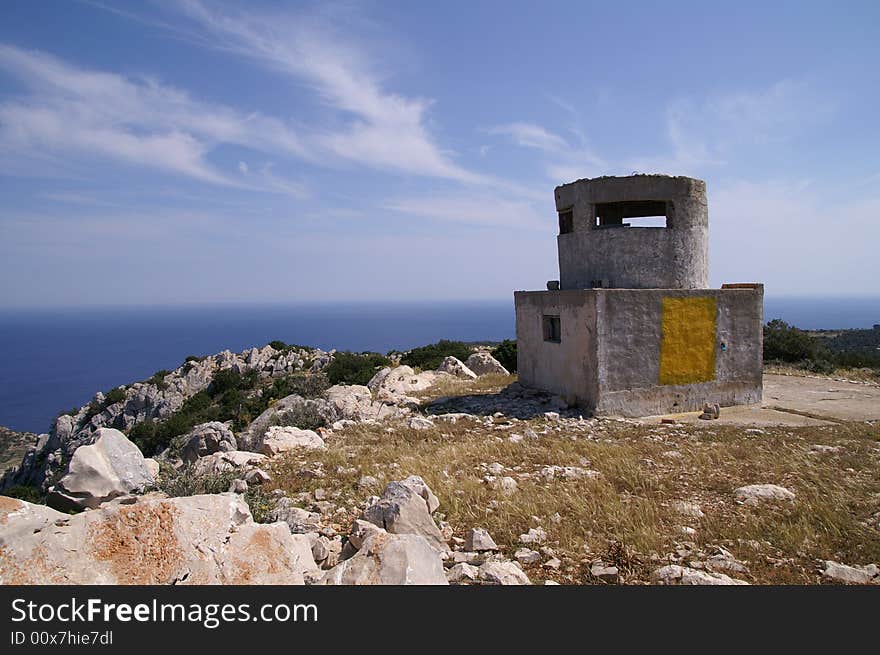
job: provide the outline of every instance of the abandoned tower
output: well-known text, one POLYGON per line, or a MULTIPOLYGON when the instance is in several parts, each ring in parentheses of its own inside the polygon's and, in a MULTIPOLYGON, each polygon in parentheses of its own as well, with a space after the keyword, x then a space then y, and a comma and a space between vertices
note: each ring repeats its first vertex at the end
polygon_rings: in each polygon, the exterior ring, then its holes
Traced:
POLYGON ((706 402, 726 406, 760 402, 762 393, 762 350, 763 284, 725 284, 719 289, 708 289, 708 213, 705 182, 696 179, 658 175, 582 179, 554 189, 559 222, 558 251, 560 279, 547 284, 548 291, 516 291, 515 296, 519 380, 523 385, 551 391, 598 415, 643 416, 700 410, 706 402))

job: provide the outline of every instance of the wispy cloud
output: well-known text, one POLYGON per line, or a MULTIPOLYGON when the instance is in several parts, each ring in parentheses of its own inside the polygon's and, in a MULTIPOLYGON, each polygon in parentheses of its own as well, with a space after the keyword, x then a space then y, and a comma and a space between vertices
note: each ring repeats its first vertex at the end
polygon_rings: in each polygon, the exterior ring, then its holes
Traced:
POLYGON ((567 142, 559 136, 550 132, 540 125, 522 122, 515 122, 493 127, 488 130, 489 134, 502 135, 512 138, 517 145, 552 152, 558 152, 567 148, 567 142))
POLYGON ((209 155, 218 145, 232 144, 288 156, 306 157, 307 152, 297 134, 279 120, 254 113, 246 115, 227 107, 199 102, 184 92, 167 86, 154 79, 133 79, 116 74, 78 68, 44 53, 27 51, 8 45, 0 45, 0 68, 19 79, 27 90, 27 94, 0 103, 0 143, 7 170, 19 159, 26 160, 36 155, 77 155, 86 159, 96 157, 157 169, 214 184, 246 186, 210 162, 209 155))
POLYGON ((507 228, 546 230, 548 225, 552 225, 553 215, 548 216, 536 210, 533 204, 525 200, 506 198, 493 194, 454 193, 441 196, 412 196, 390 199, 384 203, 383 209, 406 215, 421 217, 437 221, 507 228))
POLYGON ((493 127, 487 131, 491 134, 508 137, 517 146, 539 150, 543 153, 545 173, 548 178, 556 183, 566 182, 581 178, 604 173, 607 163, 590 148, 584 135, 578 130, 572 130, 573 140, 568 140, 540 125, 524 122, 514 122, 493 127))
POLYGON ((180 3, 182 12, 210 33, 213 47, 249 58, 311 87, 325 105, 339 112, 344 126, 340 129, 316 129, 311 139, 315 147, 336 158, 375 168, 431 177, 446 178, 468 183, 486 182, 488 178, 460 166, 433 139, 426 126, 426 115, 433 101, 393 93, 383 88, 379 75, 371 69, 369 52, 325 19, 313 15, 267 14, 249 9, 236 12, 206 6, 195 0, 180 3))
POLYGON ((805 80, 783 79, 765 88, 729 92, 698 99, 690 97, 678 98, 669 104, 666 111, 666 135, 670 152, 655 156, 637 156, 627 162, 625 168, 643 172, 658 171, 674 171, 681 174, 699 175, 701 170, 726 165, 734 158, 741 156, 743 148, 756 149, 779 144, 828 119, 834 112, 834 103, 819 93, 805 80))

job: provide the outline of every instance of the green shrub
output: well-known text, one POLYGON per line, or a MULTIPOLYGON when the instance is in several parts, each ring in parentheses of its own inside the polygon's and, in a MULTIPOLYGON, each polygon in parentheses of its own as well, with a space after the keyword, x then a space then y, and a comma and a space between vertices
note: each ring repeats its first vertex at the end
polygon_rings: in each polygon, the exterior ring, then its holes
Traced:
POLYGON ((416 348, 411 350, 401 358, 401 364, 428 370, 436 369, 446 356, 453 356, 464 362, 473 352, 473 348, 469 345, 459 341, 442 340, 437 343, 416 348))
POLYGON ((275 398, 282 398, 294 394, 299 395, 305 398, 316 398, 321 396, 326 389, 330 387, 330 382, 326 374, 322 372, 311 374, 302 372, 298 372, 274 380, 271 390, 271 396, 275 398))
POLYGON ((208 390, 212 397, 216 397, 230 390, 247 390, 254 389, 257 385, 259 381, 259 372, 253 369, 249 370, 243 374, 231 368, 218 371, 214 376, 208 390))
POLYGON ((171 497, 176 497, 223 493, 228 491, 232 481, 238 477, 238 473, 234 471, 229 471, 213 474, 197 475, 192 465, 184 466, 179 470, 167 465, 162 465, 160 471, 157 482, 158 489, 162 491, 171 497))
POLYGON ((105 408, 113 404, 124 401, 126 397, 125 391, 123 387, 116 387, 105 394, 105 398, 104 405, 105 408))
POLYGON ((764 325, 763 336, 763 357, 765 361, 802 362, 808 360, 820 360, 821 349, 817 341, 804 331, 790 325, 779 319, 775 319, 764 325))
POLYGON ((150 378, 145 381, 146 383, 155 385, 160 391, 167 389, 168 385, 164 380, 165 377, 170 374, 170 371, 162 369, 156 372, 150 378))
POLYGON ((270 422, 270 426, 279 426, 296 427, 302 429, 314 430, 320 427, 325 427, 327 423, 326 419, 313 404, 302 403, 273 416, 270 422))
POLYGON ((288 346, 285 342, 278 340, 272 340, 268 345, 274 349, 279 351, 286 350, 288 346))
POLYGON ((3 490, 2 495, 35 504, 39 504, 43 502, 43 495, 37 487, 20 485, 15 485, 3 490))
POLYGON ((263 488, 262 485, 249 485, 248 491, 243 496, 250 510, 255 523, 266 523, 270 522, 270 514, 277 504, 277 498, 263 488))
POLYGON ((503 341, 491 351, 492 356, 496 358, 506 369, 512 373, 517 372, 517 344, 516 340, 507 339, 503 341))
POLYGON ((362 353, 342 352, 337 352, 330 363, 325 367, 323 371, 331 385, 340 384, 351 384, 366 385, 379 369, 390 364, 390 360, 381 354, 369 352, 362 353))

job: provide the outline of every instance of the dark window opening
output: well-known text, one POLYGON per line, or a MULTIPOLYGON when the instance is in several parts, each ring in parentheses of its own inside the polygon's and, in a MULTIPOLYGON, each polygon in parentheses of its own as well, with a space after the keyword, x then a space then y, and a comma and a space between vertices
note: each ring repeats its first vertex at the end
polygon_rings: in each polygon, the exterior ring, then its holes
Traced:
POLYGON ((557 343, 561 342, 561 335, 560 316, 543 315, 543 331, 544 341, 553 342, 557 343))
POLYGON ((667 227, 668 205, 667 201, 624 201, 620 202, 598 203, 595 206, 596 222, 596 227, 667 227), (631 223, 632 219, 636 219, 636 223, 631 223))
POLYGON ((573 232, 573 210, 567 210, 559 213, 559 234, 567 234, 573 232))

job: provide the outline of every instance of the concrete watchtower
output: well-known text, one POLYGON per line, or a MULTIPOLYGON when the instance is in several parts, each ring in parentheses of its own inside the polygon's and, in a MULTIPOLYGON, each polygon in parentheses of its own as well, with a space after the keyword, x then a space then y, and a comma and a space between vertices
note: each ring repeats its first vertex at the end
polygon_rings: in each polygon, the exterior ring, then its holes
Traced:
POLYGON ((559 221, 558 251, 561 289, 606 288, 633 288, 699 289, 708 287, 708 216, 705 182, 693 178, 658 175, 638 175, 627 177, 605 177, 581 180, 555 188, 555 198, 559 221), (642 219, 646 217, 658 217, 660 225, 642 227, 628 219, 642 219))
POLYGON ((763 285, 750 283, 708 288, 708 217, 705 182, 693 178, 656 175, 582 179, 554 189, 559 225, 558 242, 560 281, 548 283, 548 291, 515 291, 519 383, 550 391, 594 413, 639 416, 691 411, 710 403, 733 405, 760 402, 762 394, 763 285), (644 217, 655 217, 649 227, 635 227, 644 217))

